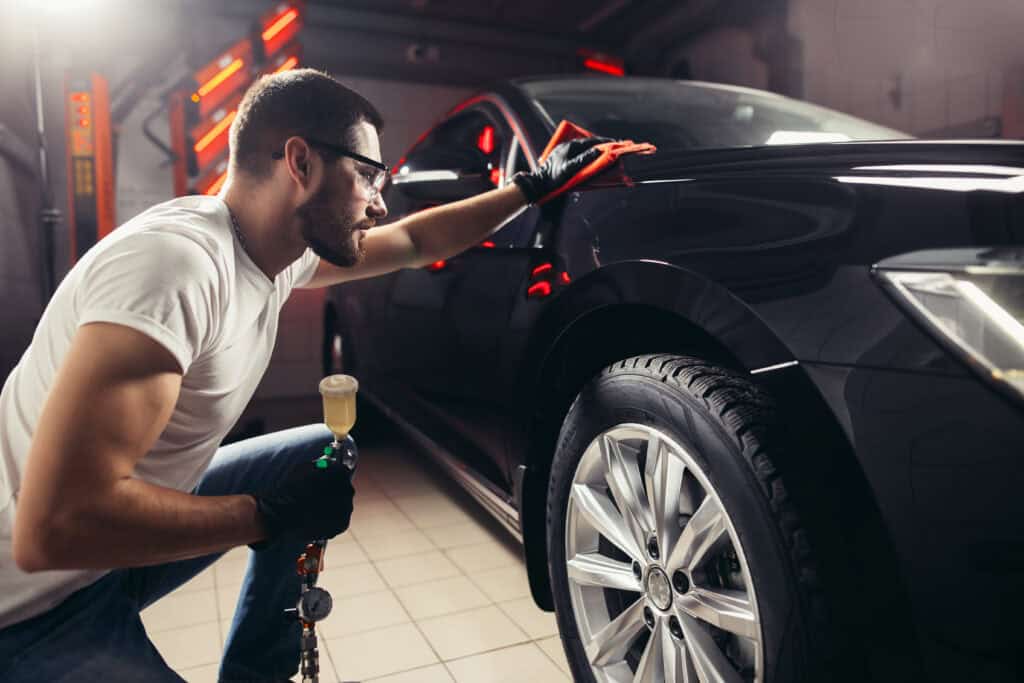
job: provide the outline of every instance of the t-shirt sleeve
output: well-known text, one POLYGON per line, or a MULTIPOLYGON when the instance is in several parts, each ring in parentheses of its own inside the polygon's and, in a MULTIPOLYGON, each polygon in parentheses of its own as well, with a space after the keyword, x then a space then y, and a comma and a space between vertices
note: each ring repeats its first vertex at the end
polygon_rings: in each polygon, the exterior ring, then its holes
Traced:
POLYGON ((214 256, 203 246, 186 236, 169 232, 147 231, 124 237, 100 253, 87 269, 76 293, 80 313, 78 323, 106 322, 124 325, 145 334, 165 347, 174 357, 184 373, 216 336, 220 294, 223 290, 214 256))
POLYGON ((292 288, 299 288, 303 287, 313 279, 320 263, 320 257, 313 252, 312 249, 307 248, 301 257, 294 262, 289 266, 292 276, 292 288))

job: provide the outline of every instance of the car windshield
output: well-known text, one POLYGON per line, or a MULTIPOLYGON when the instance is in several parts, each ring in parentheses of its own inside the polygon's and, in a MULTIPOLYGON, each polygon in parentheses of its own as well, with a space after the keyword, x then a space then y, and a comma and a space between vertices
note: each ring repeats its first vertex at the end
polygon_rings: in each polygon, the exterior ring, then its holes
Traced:
POLYGON ((664 148, 713 148, 862 140, 909 139, 909 135, 825 108, 759 90, 706 83, 673 81, 665 79, 615 79, 594 78, 526 82, 521 85, 553 129, 561 120, 568 120, 598 135, 649 142, 664 148))

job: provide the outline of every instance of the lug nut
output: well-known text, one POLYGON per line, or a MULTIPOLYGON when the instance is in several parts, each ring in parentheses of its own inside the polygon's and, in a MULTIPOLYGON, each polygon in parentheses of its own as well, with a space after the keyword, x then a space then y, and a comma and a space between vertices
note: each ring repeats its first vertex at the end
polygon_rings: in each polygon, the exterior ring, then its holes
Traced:
POLYGON ((670 632, 675 638, 679 639, 683 639, 683 634, 680 623, 676 617, 672 616, 669 621, 669 628, 670 632))
POLYGON ((676 571, 673 575, 672 581, 674 589, 679 593, 687 593, 690 589, 690 582, 686 575, 681 571, 676 571))
POLYGON ((640 580, 642 576, 642 568, 639 563, 634 561, 632 564, 632 571, 636 579, 640 580))
POLYGON ((647 543, 647 550, 651 558, 655 559, 659 559, 659 551, 656 539, 652 536, 647 543))
POLYGON ((654 616, 652 612, 649 607, 644 607, 644 618, 645 622, 649 628, 653 629, 655 625, 654 616))

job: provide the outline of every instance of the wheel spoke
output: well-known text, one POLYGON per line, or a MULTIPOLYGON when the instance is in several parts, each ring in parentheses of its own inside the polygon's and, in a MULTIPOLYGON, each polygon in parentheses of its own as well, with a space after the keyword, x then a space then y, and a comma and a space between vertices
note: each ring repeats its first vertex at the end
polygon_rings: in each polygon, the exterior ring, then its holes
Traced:
POLYGON ((695 619, 685 614, 681 614, 680 621, 689 657, 697 676, 697 680, 703 683, 742 683, 742 678, 719 648, 708 631, 701 626, 695 619))
POLYGON ((728 539, 725 517, 719 503, 709 494, 703 501, 683 529, 667 563, 670 570, 684 568, 691 571, 699 566, 710 551, 728 539))
POLYGON ((660 683, 674 680, 664 674, 662 653, 664 644, 662 634, 666 630, 660 621, 649 638, 633 679, 633 683, 660 683))
POLYGON ((605 479, 614 497, 625 523, 639 548, 645 547, 649 531, 654 529, 635 457, 627 457, 622 451, 621 444, 611 436, 605 435, 599 441, 606 472, 605 479))
POLYGON ((695 618, 713 625, 728 632, 754 640, 759 640, 759 631, 755 615, 747 595, 741 592, 722 589, 713 590, 708 588, 694 587, 686 594, 677 598, 676 604, 678 609, 695 618))
POLYGON ((696 683, 694 678, 689 678, 683 657, 684 652, 680 643, 672 635, 666 621, 662 621, 663 627, 660 631, 660 635, 662 643, 661 649, 662 661, 662 666, 664 673, 664 682, 696 683))
POLYGON ((639 581, 634 575, 630 564, 617 561, 597 553, 580 553, 567 562, 568 577, 579 585, 641 592, 641 586, 639 581))
POLYGON ((630 647, 637 636, 646 627, 643 616, 643 599, 637 599, 634 603, 603 628, 586 644, 585 649, 588 659, 594 667, 603 667, 623 660, 630 647))
POLYGON ((614 544, 634 560, 641 560, 643 556, 622 516, 603 492, 595 487, 585 484, 574 484, 572 488, 572 500, 575 505, 595 530, 614 544))
POLYGON ((666 554, 677 544, 680 533, 679 522, 679 499, 682 490, 684 467, 681 461, 672 454, 658 437, 652 437, 648 442, 644 477, 647 496, 651 506, 654 525, 660 546, 666 554))

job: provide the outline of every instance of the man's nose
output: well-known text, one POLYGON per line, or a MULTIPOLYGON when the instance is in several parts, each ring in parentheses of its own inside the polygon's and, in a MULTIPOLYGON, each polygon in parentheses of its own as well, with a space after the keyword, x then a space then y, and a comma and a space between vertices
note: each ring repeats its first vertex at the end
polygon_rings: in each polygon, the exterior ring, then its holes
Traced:
POLYGON ((381 219, 387 216, 388 211, 382 195, 378 193, 375 197, 373 201, 368 204, 367 211, 367 215, 376 219, 381 219))

